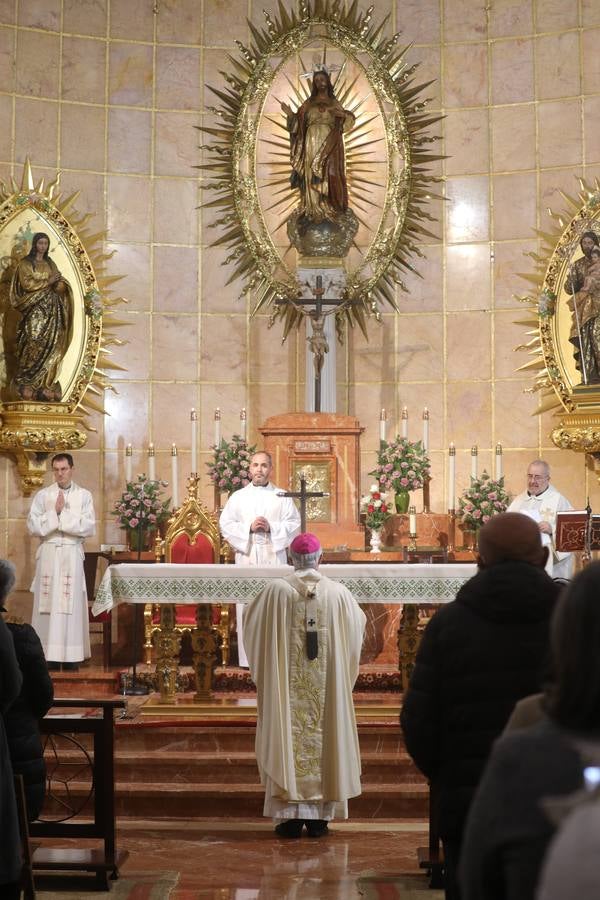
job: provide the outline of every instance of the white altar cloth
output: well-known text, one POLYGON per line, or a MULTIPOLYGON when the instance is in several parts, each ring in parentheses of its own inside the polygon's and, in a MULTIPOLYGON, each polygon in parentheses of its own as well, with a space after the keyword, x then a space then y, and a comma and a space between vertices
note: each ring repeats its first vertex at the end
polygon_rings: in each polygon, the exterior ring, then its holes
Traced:
MULTIPOLYGON (((109 566, 98 589, 92 611, 95 616, 110 610, 121 602, 188 604, 211 603, 244 603, 255 597, 270 579, 288 575, 294 570, 289 566, 259 568, 230 565, 152 564, 123 563, 109 566)), ((453 600, 462 584, 477 572, 475 564, 360 564, 326 564, 319 567, 322 573, 346 586, 359 603, 410 604, 442 604, 453 600)))

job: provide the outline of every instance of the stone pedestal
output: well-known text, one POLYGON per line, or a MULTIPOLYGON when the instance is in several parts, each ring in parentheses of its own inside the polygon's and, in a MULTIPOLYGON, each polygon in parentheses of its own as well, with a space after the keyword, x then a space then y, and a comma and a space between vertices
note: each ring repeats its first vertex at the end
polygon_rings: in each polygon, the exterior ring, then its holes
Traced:
POLYGON ((307 505, 307 529, 318 536, 324 548, 330 549, 342 547, 364 549, 364 530, 359 524, 360 474, 360 435, 364 429, 354 417, 328 413, 289 413, 268 418, 259 430, 264 437, 263 446, 273 457, 276 484, 285 489, 299 490, 299 472, 305 472, 308 491, 323 491, 329 493, 328 497, 310 500, 307 505))

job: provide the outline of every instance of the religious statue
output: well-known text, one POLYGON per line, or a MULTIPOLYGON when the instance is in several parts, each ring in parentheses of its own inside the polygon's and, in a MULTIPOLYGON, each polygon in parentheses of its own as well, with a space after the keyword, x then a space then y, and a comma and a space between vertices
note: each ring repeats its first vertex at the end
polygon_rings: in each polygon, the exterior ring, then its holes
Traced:
POLYGON ((574 346, 575 365, 581 374, 583 384, 600 383, 600 241, 595 231, 585 231, 581 237, 580 246, 583 255, 571 264, 569 275, 565 283, 565 291, 572 296, 568 304, 572 312, 572 322, 569 340, 574 346))
POLYGON ((311 96, 294 112, 287 103, 281 103, 290 137, 291 187, 300 190, 300 204, 288 219, 288 235, 298 250, 309 255, 325 255, 342 256, 346 254, 358 227, 356 218, 348 205, 348 192, 345 167, 344 134, 354 127, 355 118, 352 112, 345 110, 335 96, 329 70, 324 63, 316 64, 313 74, 311 96))
POLYGON ((15 353, 16 368, 13 380, 14 387, 20 399, 48 402, 59 402, 62 398, 62 389, 58 380, 58 372, 70 342, 73 318, 73 294, 68 281, 63 277, 49 254, 50 240, 46 233, 38 232, 33 236, 30 252, 18 262, 10 283, 9 296, 11 305, 21 315, 16 329, 15 353))
POLYGON ((313 362, 315 377, 319 378, 325 358, 325 354, 329 352, 329 344, 326 336, 324 332, 325 320, 325 316, 321 315, 314 310, 308 314, 312 324, 312 333, 307 338, 311 352, 313 353, 313 362))

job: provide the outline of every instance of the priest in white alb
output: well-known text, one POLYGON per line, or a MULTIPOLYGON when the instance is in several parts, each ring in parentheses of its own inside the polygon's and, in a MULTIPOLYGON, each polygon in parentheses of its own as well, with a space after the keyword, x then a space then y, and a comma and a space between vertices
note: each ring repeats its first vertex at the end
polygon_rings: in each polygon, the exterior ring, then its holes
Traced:
POLYGON ((361 794, 361 763, 352 691, 358 672, 366 618, 349 589, 318 572, 321 553, 320 543, 314 534, 306 533, 297 536, 291 543, 290 552, 295 572, 287 577, 273 579, 246 608, 244 616, 245 641, 252 677, 257 689, 256 755, 262 784, 265 788, 264 814, 277 822, 275 830, 280 837, 299 838, 305 826, 309 837, 321 837, 327 834, 329 820, 348 817, 348 799, 361 794))
POLYGON ((52 469, 55 483, 37 493, 34 497, 27 521, 28 532, 41 539, 36 555, 36 569, 31 589, 34 594, 32 625, 39 636, 50 668, 76 668, 78 663, 90 656, 89 622, 84 567, 83 540, 95 534, 95 516, 91 492, 72 482, 73 458, 69 453, 59 453, 52 458, 52 469))
POLYGON ((550 467, 546 461, 538 459, 530 463, 527 472, 527 490, 516 496, 508 507, 508 512, 520 512, 530 517, 538 524, 543 545, 548 547, 549 552, 546 570, 551 577, 569 580, 573 573, 573 554, 557 550, 555 545, 556 523, 557 513, 573 509, 572 505, 550 482, 550 467))
MULTIPOLYGON (((223 537, 235 549, 235 564, 258 567, 287 564, 287 547, 300 529, 300 516, 292 498, 278 496, 282 489, 269 482, 273 467, 270 454, 263 451, 254 454, 249 465, 251 483, 230 495, 220 516, 219 526, 223 537)), ((243 668, 248 666, 243 639, 243 604, 237 604, 237 628, 239 663, 243 668)))

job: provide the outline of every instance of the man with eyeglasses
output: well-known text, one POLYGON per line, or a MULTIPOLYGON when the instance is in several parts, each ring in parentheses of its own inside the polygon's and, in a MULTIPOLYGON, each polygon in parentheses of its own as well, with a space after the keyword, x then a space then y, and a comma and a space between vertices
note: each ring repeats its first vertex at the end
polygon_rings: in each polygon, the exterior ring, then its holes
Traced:
POLYGON ((517 496, 508 507, 508 512, 520 512, 532 518, 538 525, 544 545, 550 549, 546 570, 551 577, 569 580, 572 576, 573 560, 572 553, 557 551, 554 544, 554 539, 557 513, 572 509, 572 504, 550 484, 550 467, 546 461, 538 459, 530 463, 527 472, 527 490, 517 496))

